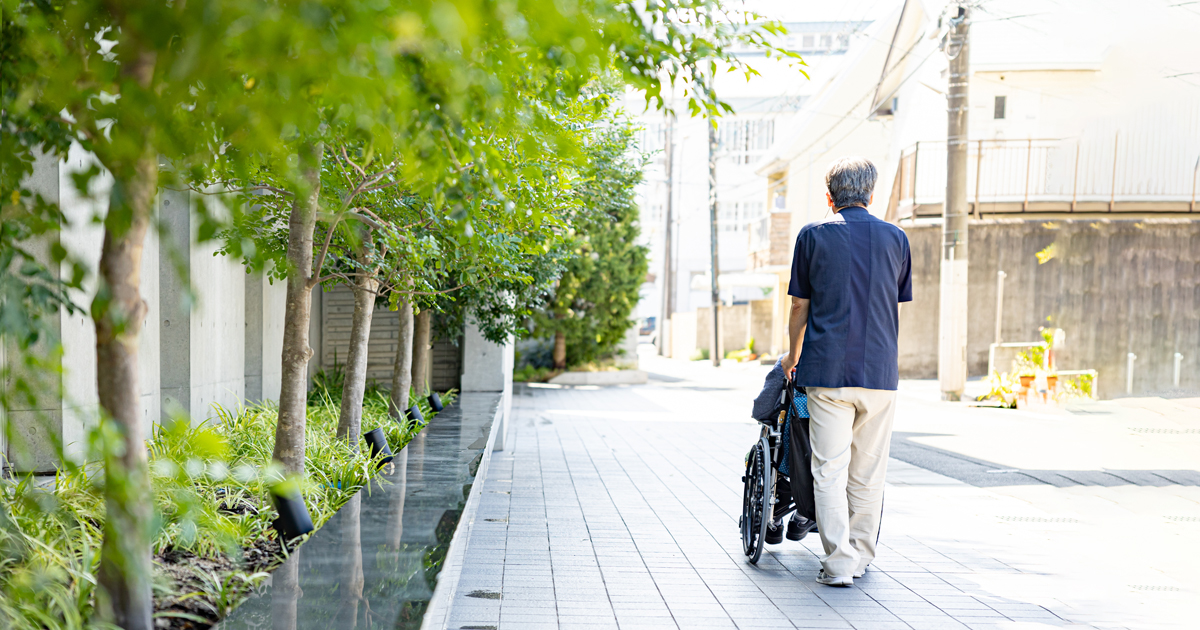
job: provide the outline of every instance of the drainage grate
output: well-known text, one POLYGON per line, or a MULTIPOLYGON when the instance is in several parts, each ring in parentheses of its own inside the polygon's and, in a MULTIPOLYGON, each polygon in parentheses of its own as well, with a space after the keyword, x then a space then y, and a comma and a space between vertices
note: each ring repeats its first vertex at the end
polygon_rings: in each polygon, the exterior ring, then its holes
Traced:
POLYGON ((1173 586, 1149 585, 1130 585, 1131 589, 1139 591, 1162 592, 1177 592, 1183 590, 1173 586))
POLYGON ((1178 522, 1200 522, 1200 516, 1166 516, 1167 520, 1178 522))
POLYGON ((1008 522, 1037 523, 1080 523, 1077 519, 1061 517, 1052 518, 1025 516, 1000 516, 999 519, 1008 522))
POLYGON ((498 600, 501 599, 501 593, 499 592, 480 590, 476 590, 467 594, 467 597, 498 600))
POLYGON ((1169 434, 1173 435, 1188 434, 1200 434, 1200 429, 1182 429, 1160 428, 1136 427, 1130 427, 1130 430, 1136 433, 1143 434, 1169 434))
POLYGON ((497 625, 467 625, 465 626, 460 626, 459 630, 497 630, 497 625))
POLYGON ((500 522, 507 523, 509 519, 505 518, 487 518, 483 521, 490 522, 500 522))

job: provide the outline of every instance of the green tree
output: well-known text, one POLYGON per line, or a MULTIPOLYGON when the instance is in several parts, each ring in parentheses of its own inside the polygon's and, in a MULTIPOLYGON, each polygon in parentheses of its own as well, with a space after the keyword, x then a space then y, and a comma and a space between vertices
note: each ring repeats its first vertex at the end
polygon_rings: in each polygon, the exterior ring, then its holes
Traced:
MULTIPOLYGON (((140 295, 140 264, 145 234, 151 225, 154 195, 161 182, 187 180, 201 174, 215 152, 213 112, 242 86, 229 83, 221 41, 238 11, 232 9, 217 20, 205 2, 144 5, 91 1, 24 2, 4 1, 6 57, 20 60, 4 75, 4 128, 23 127, 26 132, 14 134, 16 162, 34 151, 62 159, 69 140, 94 156, 98 166, 76 176, 76 186, 85 195, 91 180, 103 174, 110 181, 105 212, 98 218, 104 225, 96 292, 89 309, 96 331, 97 371, 105 472, 104 485, 106 516, 99 574, 99 607, 104 617, 125 628, 151 628, 150 545, 152 508, 137 373, 137 346, 146 306, 140 295)), ((5 171, 14 163, 6 154, 5 171)))
MULTIPOLYGON (((16 161, 0 155, 5 168, 38 151, 61 158, 69 140, 94 156, 99 165, 77 179, 82 192, 96 176, 110 177, 96 293, 90 309, 97 336, 97 366, 105 472, 106 515, 99 582, 103 617, 127 628, 151 628, 150 559, 151 507, 137 375, 137 340, 146 309, 140 293, 140 262, 145 235, 154 223, 153 200, 160 185, 206 190, 223 184, 226 204, 238 215, 251 203, 285 208, 286 235, 271 255, 249 237, 234 238, 232 250, 257 267, 272 259, 287 281, 283 376, 274 456, 291 472, 303 472, 306 374, 311 290, 321 282, 322 257, 313 253, 317 221, 336 221, 344 211, 322 194, 322 174, 339 137, 355 137, 380 164, 396 165, 395 176, 470 235, 474 216, 490 211, 501 224, 514 225, 522 209, 537 223, 537 206, 521 208, 503 196, 527 172, 510 169, 505 152, 515 147, 529 155, 573 150, 544 105, 577 99, 602 69, 611 68, 661 106, 662 81, 687 83, 692 111, 728 110, 710 89, 718 65, 750 71, 727 51, 734 44, 756 45, 778 54, 767 39, 779 26, 753 24, 723 9, 716 0, 639 4, 592 0, 576 3, 474 0, 391 2, 313 0, 298 2, 207 0, 145 4, 116 0, 3 0, 5 54, 21 62, 5 68, 3 128, 33 129, 11 135, 16 161), (510 139, 513 146, 481 144, 482 130, 510 139)), ((530 247, 510 231, 488 236, 495 247, 530 247)), ((220 226, 209 219, 200 232, 210 238, 220 226)), ((467 268, 461 275, 469 282, 476 272, 467 268)))
POLYGON ((536 320, 537 334, 554 336, 554 367, 561 369, 610 355, 624 337, 632 323, 629 318, 639 299, 639 290, 644 281, 648 267, 648 249, 639 244, 638 208, 635 202, 635 188, 641 182, 644 157, 634 152, 634 125, 624 116, 615 116, 595 128, 587 148, 587 167, 575 188, 582 209, 572 221, 573 257, 568 260, 549 303, 536 320))

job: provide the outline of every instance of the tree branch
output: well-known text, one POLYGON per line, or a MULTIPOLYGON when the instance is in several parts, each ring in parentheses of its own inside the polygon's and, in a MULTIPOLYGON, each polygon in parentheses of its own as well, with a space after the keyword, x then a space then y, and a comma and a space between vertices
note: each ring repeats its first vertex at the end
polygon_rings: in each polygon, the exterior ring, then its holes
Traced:
POLYGON ((340 148, 343 159, 355 169, 364 179, 368 177, 364 169, 358 165, 349 158, 344 144, 340 148))
MULTIPOLYGON (((164 189, 176 191, 188 191, 206 195, 217 195, 234 193, 251 192, 259 190, 266 190, 278 194, 286 196, 293 196, 293 194, 289 191, 272 186, 263 184, 236 189, 226 189, 218 191, 207 191, 190 185, 183 188, 175 188, 167 186, 163 186, 164 189)), ((222 182, 214 182, 214 184, 219 184, 222 182)))
POLYGON ((326 237, 312 271, 312 277, 306 284, 310 289, 318 285, 321 281, 314 279, 320 274, 333 237, 334 232, 341 219, 340 213, 328 230, 326 237))

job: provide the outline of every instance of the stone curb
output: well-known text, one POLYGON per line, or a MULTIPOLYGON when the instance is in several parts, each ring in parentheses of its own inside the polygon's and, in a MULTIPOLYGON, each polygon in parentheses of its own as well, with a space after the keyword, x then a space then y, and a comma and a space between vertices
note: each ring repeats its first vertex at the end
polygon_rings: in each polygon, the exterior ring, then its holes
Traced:
POLYGON ((447 628, 450 617, 450 610, 456 594, 464 563, 465 554, 486 478, 493 450, 499 432, 504 430, 507 424, 503 420, 506 406, 502 396, 496 409, 477 470, 461 516, 454 532, 443 566, 437 577, 437 583, 432 597, 421 624, 421 630, 443 630, 447 628))

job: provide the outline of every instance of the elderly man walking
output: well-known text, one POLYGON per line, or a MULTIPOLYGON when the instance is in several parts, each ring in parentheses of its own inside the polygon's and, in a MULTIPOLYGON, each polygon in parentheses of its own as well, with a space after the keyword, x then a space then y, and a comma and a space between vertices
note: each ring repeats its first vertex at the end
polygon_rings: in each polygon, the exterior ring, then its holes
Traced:
POLYGON ((810 415, 811 460, 817 524, 825 553, 817 582, 835 586, 851 586, 855 577, 861 577, 875 556, 883 505, 883 493, 898 381, 897 339, 899 303, 911 300, 911 263, 908 239, 902 229, 872 216, 865 208, 871 203, 878 172, 872 163, 862 158, 844 158, 834 163, 826 173, 827 199, 833 216, 803 227, 796 240, 791 277, 790 348, 783 367, 806 390, 810 415))

